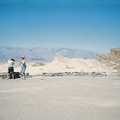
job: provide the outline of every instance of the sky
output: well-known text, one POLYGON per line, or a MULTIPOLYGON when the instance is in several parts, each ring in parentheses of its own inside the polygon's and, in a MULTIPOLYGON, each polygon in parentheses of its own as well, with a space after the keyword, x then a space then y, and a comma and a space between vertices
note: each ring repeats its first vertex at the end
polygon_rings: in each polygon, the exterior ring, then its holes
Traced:
POLYGON ((29 48, 38 47, 64 47, 71 48, 88 50, 100 52, 109 52, 111 48, 120 47, 120 0, 59 0, 61 1, 55 0, 0 0, 0 46, 19 47, 29 48))

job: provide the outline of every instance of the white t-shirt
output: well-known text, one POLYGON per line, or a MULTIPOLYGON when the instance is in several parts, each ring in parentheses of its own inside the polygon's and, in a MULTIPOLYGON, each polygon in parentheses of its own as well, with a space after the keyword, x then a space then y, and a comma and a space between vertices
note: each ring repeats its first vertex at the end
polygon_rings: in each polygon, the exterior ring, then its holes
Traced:
POLYGON ((15 64, 13 60, 8 60, 8 67, 14 67, 14 63, 15 64))
POLYGON ((21 60, 21 65, 26 65, 26 60, 24 59, 25 60, 21 60))

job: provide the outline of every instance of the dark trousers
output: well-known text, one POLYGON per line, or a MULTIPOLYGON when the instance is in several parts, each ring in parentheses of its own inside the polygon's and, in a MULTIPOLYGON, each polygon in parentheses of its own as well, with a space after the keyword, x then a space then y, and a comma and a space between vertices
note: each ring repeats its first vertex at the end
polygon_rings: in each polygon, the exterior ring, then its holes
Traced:
POLYGON ((13 79, 14 79, 14 67, 8 67, 8 76, 9 80, 11 77, 11 74, 13 79))
POLYGON ((14 67, 8 67, 8 73, 13 74, 14 74, 14 67))

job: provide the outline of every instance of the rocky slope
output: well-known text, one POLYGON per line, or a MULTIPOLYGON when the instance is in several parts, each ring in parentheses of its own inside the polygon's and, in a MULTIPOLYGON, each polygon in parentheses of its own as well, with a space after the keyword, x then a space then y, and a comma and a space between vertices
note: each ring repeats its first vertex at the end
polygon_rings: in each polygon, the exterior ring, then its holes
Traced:
POLYGON ((120 48, 112 48, 110 52, 111 53, 98 55, 97 54, 96 59, 101 63, 103 63, 110 67, 111 67, 115 70, 120 73, 120 48))

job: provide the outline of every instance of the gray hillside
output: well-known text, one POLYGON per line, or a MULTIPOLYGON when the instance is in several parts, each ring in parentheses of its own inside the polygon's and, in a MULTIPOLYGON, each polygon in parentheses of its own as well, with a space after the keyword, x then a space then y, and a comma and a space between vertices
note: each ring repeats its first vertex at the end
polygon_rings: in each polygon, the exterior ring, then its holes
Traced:
POLYGON ((52 61, 57 53, 60 54, 65 57, 70 58, 86 58, 84 59, 91 58, 95 58, 95 57, 97 53, 95 52, 84 50, 78 49, 62 48, 53 48, 47 47, 49 48, 39 47, 28 49, 23 48, 11 47, 6 47, 0 46, 0 61, 4 61, 5 62, 7 61, 10 56, 11 58, 11 56, 15 58, 16 61, 19 61, 22 55, 26 56, 26 59, 29 61, 38 61, 38 60, 43 62, 52 61))

